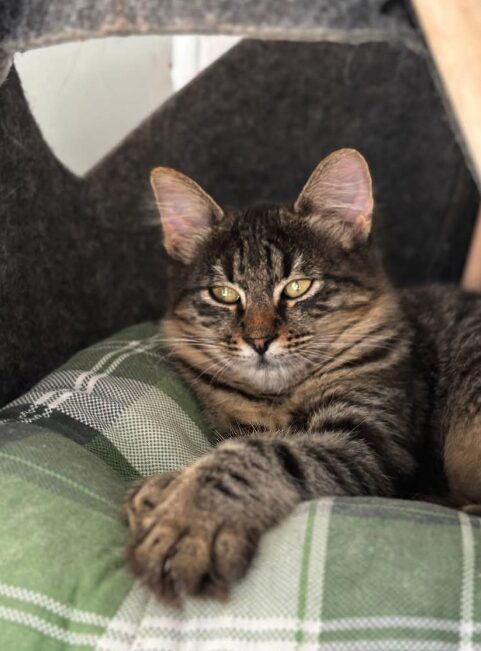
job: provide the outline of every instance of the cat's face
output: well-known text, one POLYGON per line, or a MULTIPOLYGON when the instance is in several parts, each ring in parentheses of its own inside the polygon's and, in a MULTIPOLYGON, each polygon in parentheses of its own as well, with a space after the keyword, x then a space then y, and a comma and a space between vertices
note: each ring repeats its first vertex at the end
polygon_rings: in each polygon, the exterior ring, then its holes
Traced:
POLYGON ((359 337, 363 335, 363 315, 368 315, 383 276, 376 257, 372 255, 368 241, 372 203, 370 177, 362 157, 351 150, 340 150, 318 166, 292 208, 270 207, 225 213, 193 182, 173 171, 160 168, 153 173, 153 185, 163 221, 166 249, 184 264, 174 281, 172 307, 162 327, 171 348, 195 369, 223 383, 245 386, 260 392, 278 392, 329 363, 343 344, 343 334, 357 327, 359 337))

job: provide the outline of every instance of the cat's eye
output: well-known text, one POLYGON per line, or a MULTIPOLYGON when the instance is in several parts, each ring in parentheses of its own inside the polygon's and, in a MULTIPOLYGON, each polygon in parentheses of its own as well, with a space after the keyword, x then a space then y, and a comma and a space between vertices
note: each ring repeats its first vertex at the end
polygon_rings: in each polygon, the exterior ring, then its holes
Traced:
POLYGON ((213 298, 219 302, 226 304, 233 304, 239 301, 240 295, 235 290, 230 287, 226 286, 216 286, 209 289, 213 298))
POLYGON ((312 281, 308 279, 298 279, 290 282, 284 287, 283 291, 283 295, 291 299, 295 299, 305 294, 312 285, 312 281))

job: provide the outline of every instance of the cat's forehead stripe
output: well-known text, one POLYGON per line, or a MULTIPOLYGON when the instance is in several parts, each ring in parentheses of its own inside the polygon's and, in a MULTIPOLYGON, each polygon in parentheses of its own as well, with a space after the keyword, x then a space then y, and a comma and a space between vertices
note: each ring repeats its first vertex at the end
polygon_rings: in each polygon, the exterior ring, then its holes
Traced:
POLYGON ((234 280, 244 277, 245 272, 244 247, 242 242, 240 242, 239 246, 235 249, 233 257, 233 272, 234 280))
POLYGON ((294 272, 300 271, 302 270, 303 262, 303 258, 302 254, 297 254, 295 257, 293 262, 292 267, 289 273, 294 272))
POLYGON ((216 284, 222 284, 226 280, 228 280, 223 264, 219 258, 212 268, 212 281, 216 284))
POLYGON ((303 258, 302 253, 292 254, 287 250, 283 250, 275 243, 268 241, 263 244, 250 242, 250 246, 245 246, 245 242, 239 242, 233 252, 227 252, 216 260, 212 267, 213 275, 213 281, 219 283, 227 281, 231 283, 241 283, 246 280, 248 276, 254 275, 258 280, 262 279, 277 282, 290 276, 295 272, 302 272, 303 258))

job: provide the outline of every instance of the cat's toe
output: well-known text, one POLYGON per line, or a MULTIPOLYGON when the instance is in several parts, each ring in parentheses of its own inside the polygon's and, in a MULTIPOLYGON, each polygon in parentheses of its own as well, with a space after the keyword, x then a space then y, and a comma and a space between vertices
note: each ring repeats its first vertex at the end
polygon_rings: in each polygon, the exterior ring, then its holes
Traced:
POLYGON ((207 528, 199 531, 189 529, 184 535, 180 537, 167 556, 163 566, 162 589, 162 594, 171 599, 182 598, 188 595, 200 595, 204 592, 205 586, 209 579, 211 567, 211 540, 212 534, 207 528))
POLYGON ((167 514, 147 531, 144 538, 131 546, 129 553, 131 567, 139 579, 152 590, 161 599, 171 604, 179 605, 186 596, 203 596, 225 599, 228 595, 229 584, 241 578, 246 572, 257 546, 257 537, 237 526, 222 524, 214 515, 201 512, 195 514, 191 512, 189 517, 176 522, 171 521, 167 514))
POLYGON ((227 598, 230 585, 244 576, 249 566, 257 546, 257 537, 243 530, 239 527, 220 522, 215 516, 206 517, 200 514, 199 520, 193 522, 184 536, 180 536, 164 565, 164 590, 172 597, 172 590, 178 598, 188 595, 214 598, 223 600, 227 598))
POLYGON ((205 514, 201 525, 196 518, 180 518, 176 521, 171 519, 166 512, 153 517, 152 523, 142 539, 134 539, 128 554, 131 568, 136 576, 161 599, 171 604, 179 605, 185 596, 202 594, 211 574, 211 556, 215 525, 205 514))
POLYGON ((216 576, 221 577, 222 581, 228 584, 243 577, 247 570, 256 552, 259 538, 258 532, 254 530, 238 525, 226 525, 218 531, 213 544, 212 562, 214 571, 216 576))
POLYGON ((131 568, 136 576, 160 598, 168 602, 175 604, 185 591, 171 571, 171 561, 177 552, 177 545, 185 533, 175 525, 164 520, 158 521, 154 520, 151 526, 146 532, 143 539, 134 541, 129 550, 129 559, 131 568))
POLYGON ((166 482, 163 489, 157 481, 151 480, 130 498, 129 517, 131 523, 132 541, 128 551, 129 564, 134 574, 161 599, 172 604, 179 604, 188 595, 213 597, 222 599, 227 596, 230 584, 244 576, 256 549, 258 537, 250 528, 242 525, 242 513, 227 515, 214 509, 199 508, 195 486, 189 481, 166 482))
POLYGON ((135 538, 142 537, 151 526, 153 513, 158 506, 164 501, 166 494, 166 490, 181 473, 173 471, 141 480, 133 484, 128 494, 124 507, 124 511, 132 534, 135 538))

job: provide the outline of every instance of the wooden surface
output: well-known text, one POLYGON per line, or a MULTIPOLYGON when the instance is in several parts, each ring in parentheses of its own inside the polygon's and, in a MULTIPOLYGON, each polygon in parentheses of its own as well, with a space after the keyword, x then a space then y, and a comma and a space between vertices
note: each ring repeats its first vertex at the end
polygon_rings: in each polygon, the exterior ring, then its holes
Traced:
MULTIPOLYGON (((449 100, 463 136, 478 186, 481 190, 481 0, 413 0, 413 4, 449 100)), ((462 284, 467 289, 481 291, 481 210, 480 210, 466 263, 462 284)))
POLYGON ((469 252, 467 258, 463 275, 462 284, 464 289, 480 292, 481 290, 481 207, 478 214, 475 228, 472 237, 469 252))
POLYGON ((413 0, 413 4, 438 70, 462 132, 474 166, 478 183, 481 188, 481 0, 413 0))

